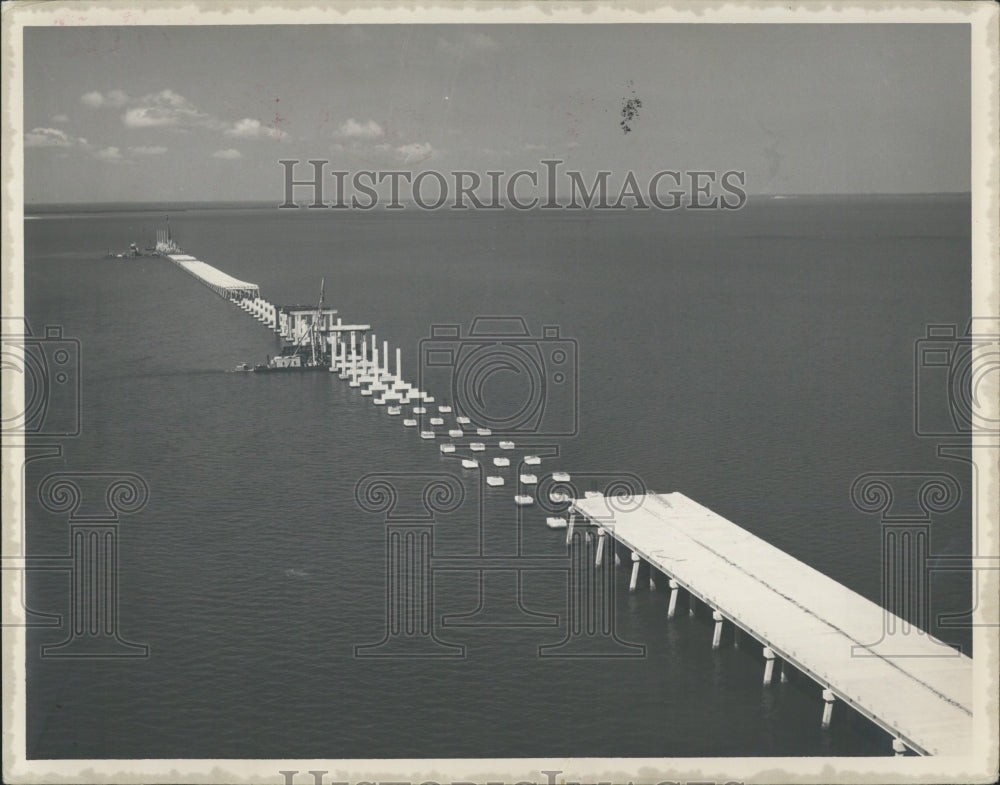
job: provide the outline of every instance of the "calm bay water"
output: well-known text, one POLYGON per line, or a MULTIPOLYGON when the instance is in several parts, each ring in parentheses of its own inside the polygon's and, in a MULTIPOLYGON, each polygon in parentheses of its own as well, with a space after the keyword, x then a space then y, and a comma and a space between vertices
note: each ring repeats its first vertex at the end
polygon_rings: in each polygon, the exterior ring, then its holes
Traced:
MULTIPOLYGON (((258 362, 278 347, 270 332, 163 259, 103 259, 107 248, 152 240, 161 212, 52 213, 25 222, 26 313, 35 331, 56 323, 82 344, 82 434, 64 443, 64 457, 31 464, 29 490, 52 470, 135 472, 149 483, 149 504, 121 524, 120 624, 124 638, 151 646, 147 660, 61 660, 39 657, 39 646, 66 638, 62 630, 29 633, 27 750, 32 758, 285 758, 888 754, 886 734, 841 707, 831 731, 820 731, 820 690, 804 678, 764 690, 758 646, 710 650, 712 624, 703 616, 666 621, 666 592, 627 594, 624 570, 619 576, 618 635, 648 648, 641 659, 538 659, 537 647, 565 636, 566 578, 560 572, 533 572, 523 578, 522 604, 535 613, 559 616, 555 627, 441 627, 440 639, 468 647, 464 660, 356 659, 354 645, 378 642, 385 626, 384 523, 355 504, 354 485, 368 473, 456 472, 455 464, 330 374, 262 375, 227 373, 240 361, 258 362)), ((969 316, 969 202, 965 198, 759 200, 738 213, 360 213, 198 208, 170 212, 174 237, 187 251, 237 277, 257 283, 271 302, 313 302, 325 276, 326 298, 346 321, 372 323, 378 336, 403 347, 404 373, 415 376, 419 342, 436 322, 467 325, 478 315, 522 315, 535 335, 551 324, 579 346, 578 436, 557 441, 561 455, 548 466, 596 479, 635 474, 653 491, 681 491, 876 602, 880 596, 880 522, 853 509, 848 492, 855 477, 869 471, 947 471, 969 487, 967 468, 935 457, 935 443, 913 436, 913 347, 928 323, 965 323, 969 316)), ((435 524, 436 555, 468 555, 478 549, 480 491, 470 485, 464 505, 435 524)), ((518 520, 509 488, 483 499, 485 546, 490 553, 511 553, 517 546, 518 520)), ((476 572, 448 572, 435 577, 436 617, 473 612, 480 597, 476 572)), ((67 521, 44 512, 30 495, 27 525, 31 553, 66 553, 67 521)), ((966 501, 933 523, 933 553, 968 553, 970 507, 966 501)), ((38 611, 68 613, 66 575, 31 574, 27 602, 38 611)), ((563 554, 563 535, 545 529, 543 510, 522 511, 522 553, 563 554)), ((933 612, 961 611, 968 606, 969 580, 951 576, 933 583, 933 612)), ((488 588, 509 610, 516 587, 510 573, 488 588)), ((943 640, 970 647, 967 630, 934 630, 943 640)))

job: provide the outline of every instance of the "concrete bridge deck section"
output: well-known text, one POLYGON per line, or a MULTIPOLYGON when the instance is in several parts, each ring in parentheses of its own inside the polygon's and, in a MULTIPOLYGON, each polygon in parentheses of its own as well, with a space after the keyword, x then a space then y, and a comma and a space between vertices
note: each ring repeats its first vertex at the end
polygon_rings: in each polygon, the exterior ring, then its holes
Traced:
POLYGON ((570 512, 582 515, 720 614, 714 618, 732 622, 823 687, 828 708, 836 697, 853 708, 919 754, 961 755, 970 748, 972 735, 973 675, 971 659, 844 586, 680 493, 640 495, 631 500, 597 497, 573 501, 570 512))
POLYGON ((174 263, 199 280, 218 294, 228 299, 235 298, 242 299, 259 297, 259 287, 255 284, 242 281, 206 263, 186 254, 166 254, 174 263))

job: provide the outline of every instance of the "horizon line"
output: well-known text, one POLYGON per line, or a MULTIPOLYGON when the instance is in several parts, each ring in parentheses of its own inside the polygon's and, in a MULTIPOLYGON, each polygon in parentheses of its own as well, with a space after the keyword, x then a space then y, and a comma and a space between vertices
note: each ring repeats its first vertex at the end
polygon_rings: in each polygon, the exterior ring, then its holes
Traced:
MULTIPOLYGON (((150 208, 161 205, 224 205, 273 206, 277 209, 294 209, 292 208, 279 208, 279 201, 270 199, 223 199, 187 200, 157 199, 153 200, 63 201, 43 201, 33 202, 25 201, 23 206, 26 213, 29 208, 37 208, 123 205, 150 206, 150 208)), ((895 191, 873 192, 801 192, 747 193, 748 201, 755 198, 778 199, 853 197, 921 197, 944 196, 971 196, 971 189, 958 191, 895 191)), ((433 210, 422 210, 426 212, 435 212, 452 209, 449 204, 433 210)), ((411 199, 398 199, 399 204, 414 205, 415 201, 411 199)), ((364 212, 373 212, 372 208, 361 210, 355 208, 348 207, 339 209, 364 212)), ((318 210, 322 208, 311 208, 306 201, 297 208, 318 210)), ((629 205, 628 210, 641 209, 629 205)), ((605 209, 594 207, 586 207, 582 209, 605 209)), ((506 200, 500 203, 506 206, 510 205, 506 200)), ((542 209, 540 205, 529 209, 542 209)), ((324 209, 335 209, 328 205, 324 209)), ((558 202, 561 205, 569 203, 558 202)))

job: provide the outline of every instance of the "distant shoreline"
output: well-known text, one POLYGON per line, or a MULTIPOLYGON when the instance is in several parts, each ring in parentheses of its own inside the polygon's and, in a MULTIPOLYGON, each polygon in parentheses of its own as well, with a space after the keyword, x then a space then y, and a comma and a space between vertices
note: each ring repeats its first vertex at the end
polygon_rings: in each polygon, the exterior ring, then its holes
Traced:
MULTIPOLYGON (((179 213, 198 210, 225 210, 278 209, 278 202, 272 201, 196 201, 174 202, 85 202, 25 204, 24 217, 35 217, 68 213, 94 215, 128 212, 141 213, 179 213)), ((971 198, 971 192, 937 192, 933 193, 791 194, 762 194, 750 195, 749 202, 756 205, 789 202, 793 203, 843 200, 847 199, 877 201, 967 199, 971 198)), ((339 211, 330 209, 329 212, 372 213, 388 212, 384 209, 339 211)), ((491 213, 501 211, 456 211, 444 207, 433 212, 491 213)), ((301 210, 281 210, 292 214, 311 211, 304 203, 301 210)), ((612 212, 608 210, 587 209, 568 213, 612 212)), ((536 208, 527 212, 554 212, 536 208)), ((414 207, 409 213, 425 212, 414 207)), ((636 212, 631 209, 614 212, 636 212)), ((401 212, 388 210, 389 214, 401 212)))

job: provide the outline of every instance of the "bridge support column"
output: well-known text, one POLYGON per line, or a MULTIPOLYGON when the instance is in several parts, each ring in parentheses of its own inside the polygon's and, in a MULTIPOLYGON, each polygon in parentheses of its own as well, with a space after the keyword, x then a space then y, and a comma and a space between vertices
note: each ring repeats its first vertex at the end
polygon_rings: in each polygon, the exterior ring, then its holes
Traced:
POLYGON ((835 697, 832 691, 828 689, 823 689, 823 699, 825 703, 822 718, 821 726, 824 730, 830 727, 832 719, 833 708, 835 697))
POLYGON ((906 746, 902 740, 898 738, 894 738, 892 742, 892 746, 894 753, 896 757, 904 756, 906 751, 906 746))
POLYGON ((669 580, 670 595, 667 614, 667 618, 671 620, 675 616, 677 600, 679 591, 679 585, 676 580, 669 580))
POLYGON ((715 625, 712 646, 713 650, 720 648, 724 620, 722 614, 717 611, 713 611, 713 620, 715 621, 715 625))
POLYGON ((651 562, 649 565, 649 587, 650 591, 656 591, 655 573, 655 569, 651 562))
POLYGON ((568 523, 566 541, 566 545, 568 546, 571 544, 574 528, 576 516, 576 512, 571 512, 568 523))
POLYGON ((787 664, 783 659, 780 664, 780 682, 783 684, 788 683, 787 664))
POLYGON ((602 528, 598 527, 597 531, 598 541, 595 559, 595 566, 600 568, 603 558, 603 554, 605 546, 606 536, 606 531, 602 528))
POLYGON ((636 591, 638 575, 640 563, 640 557, 634 550, 631 554, 632 564, 632 568, 629 587, 630 594, 636 591))
POLYGON ((765 659, 765 667, 763 679, 763 685, 770 685, 772 681, 775 661, 775 654, 773 650, 766 646, 763 649, 763 655, 765 659))

